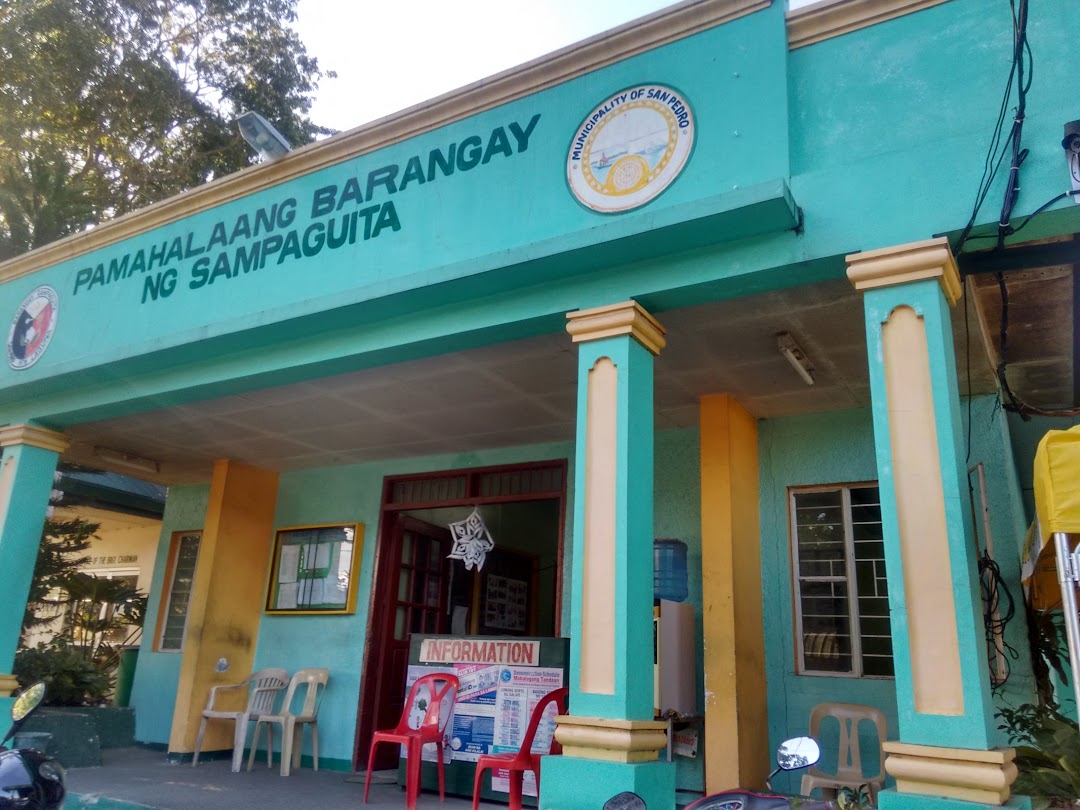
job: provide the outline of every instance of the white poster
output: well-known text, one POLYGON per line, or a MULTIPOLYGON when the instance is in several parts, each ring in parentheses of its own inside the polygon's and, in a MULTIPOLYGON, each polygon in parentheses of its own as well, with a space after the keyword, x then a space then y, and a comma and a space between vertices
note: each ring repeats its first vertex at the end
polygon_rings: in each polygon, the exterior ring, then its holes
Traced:
MULTIPOLYGON (((527 730, 533 710, 544 696, 562 686, 562 670, 558 668, 511 668, 504 670, 496 698, 496 716, 499 721, 496 725, 492 749, 492 753, 515 753, 519 750, 527 730)), ((557 704, 551 702, 546 709, 535 734, 531 750, 535 753, 545 753, 549 750, 555 729, 554 717, 558 714, 557 704)), ((492 772, 492 790, 509 792, 509 772, 499 769, 492 772)), ((523 795, 538 796, 535 778, 530 771, 524 773, 523 795)))
MULTIPOLYGON (((444 664, 440 666, 409 665, 406 686, 410 686, 422 675, 452 669, 459 679, 461 690, 451 715, 446 724, 444 761, 477 761, 482 754, 518 752, 533 709, 543 696, 563 685, 563 672, 561 668, 517 667, 494 664, 444 664)), ((556 708, 553 704, 546 713, 534 739, 533 750, 547 752, 554 732, 556 708)), ((508 774, 503 770, 492 772, 493 790, 509 792, 508 774)), ((418 723, 427 707, 429 696, 423 695, 423 710, 418 704, 411 712, 409 721, 418 723)), ((422 757, 425 761, 435 762, 435 745, 425 746, 422 757)), ((527 776, 524 788, 529 796, 537 795, 534 780, 527 776)), ((402 757, 407 756, 403 746, 402 757)))

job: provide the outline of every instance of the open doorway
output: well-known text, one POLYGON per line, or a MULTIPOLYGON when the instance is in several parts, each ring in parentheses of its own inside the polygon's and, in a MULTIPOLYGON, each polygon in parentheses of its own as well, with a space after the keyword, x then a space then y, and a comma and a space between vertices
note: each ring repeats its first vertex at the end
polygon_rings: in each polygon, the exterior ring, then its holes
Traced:
MULTIPOLYGON (((566 460, 389 478, 385 479, 384 493, 352 767, 364 767, 373 731, 396 725, 404 703, 409 646, 414 633, 472 636, 558 636, 561 624, 563 532, 565 517, 566 460), (480 570, 467 570, 462 560, 446 558, 452 547, 450 524, 466 519, 475 509, 495 542, 480 570)), ((397 752, 384 745, 385 757, 375 764, 378 769, 397 766, 397 752)))

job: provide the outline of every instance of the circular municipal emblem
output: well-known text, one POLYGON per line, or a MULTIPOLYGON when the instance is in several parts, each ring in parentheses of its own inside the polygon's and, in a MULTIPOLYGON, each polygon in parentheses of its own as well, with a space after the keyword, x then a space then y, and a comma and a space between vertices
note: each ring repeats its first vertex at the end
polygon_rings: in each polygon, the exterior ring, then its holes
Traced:
POLYGON ((694 137, 694 118, 689 105, 681 93, 663 85, 643 85, 621 91, 602 101, 583 121, 571 142, 567 163, 568 182, 573 195, 587 207, 600 212, 621 212, 642 206, 656 197, 673 182, 683 169, 691 153, 694 137))
POLYGON ((7 343, 8 364, 15 370, 29 368, 39 359, 49 344, 57 322, 58 308, 58 299, 56 291, 48 286, 40 286, 34 290, 25 298, 17 309, 10 328, 7 343))

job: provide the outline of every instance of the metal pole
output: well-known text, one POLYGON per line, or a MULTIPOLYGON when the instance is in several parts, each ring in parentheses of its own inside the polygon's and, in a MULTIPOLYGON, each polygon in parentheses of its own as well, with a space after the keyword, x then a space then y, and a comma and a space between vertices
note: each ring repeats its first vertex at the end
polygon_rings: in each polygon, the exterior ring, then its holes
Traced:
POLYGON ((1055 532, 1054 537, 1058 578, 1062 596, 1062 607, 1064 615, 1068 647, 1077 711, 1080 711, 1080 683, 1077 678, 1080 671, 1080 617, 1077 612, 1077 601, 1075 584, 1077 577, 1076 565, 1070 547, 1067 533, 1055 532))

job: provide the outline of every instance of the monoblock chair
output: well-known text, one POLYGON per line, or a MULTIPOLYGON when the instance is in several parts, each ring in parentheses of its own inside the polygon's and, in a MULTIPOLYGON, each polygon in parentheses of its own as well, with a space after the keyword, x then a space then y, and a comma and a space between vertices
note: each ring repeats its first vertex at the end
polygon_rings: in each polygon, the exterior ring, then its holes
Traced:
POLYGON ((377 731, 373 734, 367 769, 368 778, 365 782, 364 802, 367 803, 375 752, 377 744, 386 742, 407 746, 406 783, 406 810, 414 810, 420 789, 422 747, 427 744, 436 744, 440 799, 445 800, 444 757, 443 753, 445 729, 453 712, 453 708, 460 686, 456 676, 448 673, 432 673, 419 678, 410 689, 397 726, 392 730, 377 731), (417 728, 410 724, 410 718, 414 713, 418 715, 423 711, 417 728), (423 699, 427 700, 426 707, 417 702, 423 699))
POLYGON ((286 670, 278 668, 259 670, 237 684, 211 686, 206 706, 202 714, 193 757, 192 767, 197 765, 208 720, 230 720, 235 723, 231 770, 236 773, 240 770, 249 722, 262 714, 272 712, 276 697, 288 682, 289 676, 286 670), (249 690, 246 706, 242 711, 227 710, 216 704, 218 695, 225 690, 249 690))
POLYGON ((265 725, 267 733, 267 757, 268 767, 272 767, 273 758, 272 729, 274 725, 280 726, 282 735, 281 776, 289 776, 291 768, 300 766, 304 726, 311 726, 314 771, 318 771, 318 744, 317 716, 329 675, 326 668, 307 668, 296 671, 289 683, 279 714, 267 713, 254 718, 256 723, 247 769, 251 770, 255 756, 261 728, 265 725), (305 690, 304 699, 299 710, 293 714, 293 703, 299 689, 305 690))
POLYGON ((532 771, 539 786, 541 756, 561 753, 561 747, 552 735, 544 750, 536 751, 534 744, 537 730, 545 712, 552 703, 556 704, 555 714, 562 715, 567 713, 568 688, 562 687, 547 694, 537 703, 530 717, 529 723, 518 752, 514 753, 483 755, 477 760, 473 796, 473 810, 477 810, 481 791, 483 772, 488 769, 505 769, 509 771, 509 810, 522 810, 522 799, 524 771, 532 771))
POLYGON ((807 797, 814 788, 821 788, 823 797, 831 798, 840 787, 858 791, 865 787, 872 803, 876 803, 876 793, 884 787, 885 779, 882 751, 882 747, 887 735, 886 717, 879 709, 870 706, 840 703, 821 703, 811 710, 809 736, 821 741, 821 724, 827 718, 833 718, 839 723, 839 736, 837 770, 831 775, 814 766, 802 779, 800 793, 807 797), (862 769, 859 728, 861 722, 873 723, 877 737, 877 753, 880 771, 876 775, 865 776, 862 769))

